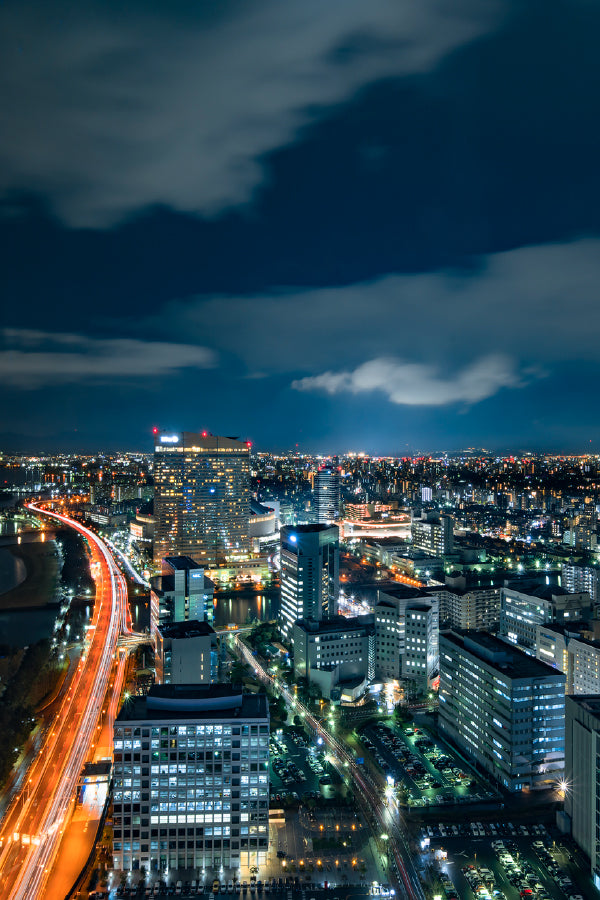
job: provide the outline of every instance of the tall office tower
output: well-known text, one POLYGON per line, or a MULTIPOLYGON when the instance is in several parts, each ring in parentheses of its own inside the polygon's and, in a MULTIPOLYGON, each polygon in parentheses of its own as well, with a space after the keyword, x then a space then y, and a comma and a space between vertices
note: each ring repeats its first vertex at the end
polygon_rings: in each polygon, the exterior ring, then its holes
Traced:
POLYGON ((438 516, 434 513, 425 513, 421 519, 413 521, 411 528, 411 534, 413 547, 433 556, 442 556, 453 551, 453 519, 449 516, 438 516))
POLYGON ((598 811, 600 807, 600 770, 598 764, 600 757, 600 696, 596 695, 567 697, 565 708, 566 729, 565 742, 565 788, 564 813, 569 817, 572 837, 590 861, 592 878, 596 889, 600 890, 600 831, 598 827, 598 811))
POLYGON ((266 694, 244 694, 232 684, 201 685, 154 685, 146 697, 135 697, 123 706, 114 727, 113 807, 113 868, 127 871, 144 867, 148 871, 210 869, 217 875, 221 866, 227 878, 242 867, 258 866, 265 862, 268 848, 269 784, 269 711, 266 694))
POLYGON ((320 466, 316 473, 314 481, 314 488, 317 522, 321 524, 331 524, 339 520, 340 516, 340 479, 339 468, 332 466, 320 466))
POLYGON ((486 632, 467 632, 462 635, 449 631, 440 634, 439 643, 440 670, 439 707, 439 725, 441 732, 445 734, 506 789, 510 791, 554 786, 564 773, 565 729, 565 675, 486 632))
POLYGON ((155 520, 154 563, 160 565, 164 557, 171 555, 185 555, 206 566, 247 558, 249 550, 248 523, 250 512, 249 444, 231 438, 185 432, 169 433, 155 433, 154 464, 154 477, 155 487, 154 510, 155 520))
POLYGON ((283 526, 280 535, 281 591, 280 626, 285 639, 291 639, 294 622, 300 619, 312 619, 318 621, 336 614, 339 591, 339 531, 338 526, 316 525, 283 526))

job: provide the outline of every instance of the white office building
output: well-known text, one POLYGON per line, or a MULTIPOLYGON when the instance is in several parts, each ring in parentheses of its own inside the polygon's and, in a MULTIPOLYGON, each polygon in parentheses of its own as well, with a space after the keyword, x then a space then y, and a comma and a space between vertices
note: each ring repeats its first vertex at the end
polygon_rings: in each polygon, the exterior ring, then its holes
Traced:
POLYGON ((425 512, 421 518, 413 521, 411 527, 411 537, 414 550, 421 550, 432 557, 439 557, 452 552, 454 546, 453 531, 453 519, 449 516, 440 516, 432 512, 425 512))
POLYGON ((320 687, 323 697, 332 697, 332 690, 345 682, 353 682, 364 691, 375 676, 375 629, 372 615, 353 617, 338 616, 318 622, 313 620, 299 620, 293 626, 294 673, 296 677, 306 678, 320 687))
POLYGON ((555 623, 570 624, 574 622, 588 620, 591 616, 591 601, 587 592, 570 593, 556 585, 551 585, 538 581, 523 582, 518 582, 501 588, 500 597, 500 621, 499 634, 529 653, 535 655, 536 649, 537 626, 541 624, 555 623))
POLYGON ((113 867, 118 870, 166 871, 204 869, 216 874, 247 874, 250 866, 260 866, 266 859, 268 845, 269 789, 269 710, 265 694, 244 695, 232 685, 155 685, 146 697, 134 697, 123 706, 114 727, 113 806, 113 867))
POLYGON ((438 669, 439 658, 438 649, 438 621, 437 606, 430 603, 415 603, 407 606, 405 612, 405 649, 402 658, 402 678, 415 681, 420 690, 425 690, 430 687, 438 669))
POLYGON ((566 694, 589 694, 600 693, 600 621, 590 623, 574 623, 568 626, 562 625, 541 625, 537 627, 536 657, 562 671, 566 677, 566 694))
POLYGON ((565 767, 565 793, 564 810, 570 821, 572 837, 590 860, 591 873, 596 889, 600 890, 600 830, 598 824, 600 805, 600 697, 596 694, 589 696, 566 697, 565 767))
POLYGON ((438 650, 437 643, 439 615, 439 607, 437 598, 417 589, 399 585, 397 588, 379 591, 377 601, 374 607, 375 633, 375 662, 376 676, 385 680, 398 680, 405 677, 414 677, 437 670, 438 661, 438 650), (406 634, 406 626, 409 610, 423 605, 429 607, 426 620, 414 619, 408 644, 406 634), (425 635, 419 635, 420 638, 427 637, 427 642, 417 644, 417 623, 423 627, 426 621, 425 635), (412 655, 404 662, 405 653, 409 645, 413 654, 420 648, 420 656, 412 655))
POLYGON ((439 729, 502 786, 510 791, 553 786, 564 773, 565 731, 565 675, 486 632, 469 632, 462 635, 448 631, 440 634, 439 644, 440 654, 439 729))

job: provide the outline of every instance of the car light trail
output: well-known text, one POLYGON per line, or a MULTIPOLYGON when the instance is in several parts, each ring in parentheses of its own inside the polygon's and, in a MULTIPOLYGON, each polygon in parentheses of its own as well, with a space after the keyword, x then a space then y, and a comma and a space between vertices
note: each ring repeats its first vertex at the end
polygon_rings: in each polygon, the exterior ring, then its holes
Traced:
POLYGON ((111 694, 110 683, 120 633, 132 635, 126 582, 107 547, 92 531, 65 516, 30 505, 37 514, 47 515, 75 529, 86 538, 90 547, 96 584, 96 596, 88 646, 71 678, 71 682, 60 703, 60 707, 28 772, 24 786, 5 814, 0 830, 0 895, 8 900, 25 900, 43 897, 45 885, 58 850, 71 805, 74 803, 79 776, 93 749, 98 723, 103 709, 107 707, 109 728, 114 720, 125 670, 125 653, 121 651, 111 694))

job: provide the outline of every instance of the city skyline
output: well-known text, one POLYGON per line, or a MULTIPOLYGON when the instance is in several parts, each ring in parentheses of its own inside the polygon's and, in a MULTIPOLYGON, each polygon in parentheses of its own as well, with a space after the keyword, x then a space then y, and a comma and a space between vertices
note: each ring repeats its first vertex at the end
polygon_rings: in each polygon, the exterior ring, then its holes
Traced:
POLYGON ((147 447, 153 426, 240 434, 261 446, 339 453, 349 449, 385 454, 477 446, 583 452, 600 450, 594 386, 599 373, 597 292, 600 278, 597 158, 600 128, 592 115, 600 71, 594 43, 600 10, 587 2, 419 4, 418 8, 384 2, 252 7, 125 4, 118 14, 94 0, 76 7, 31 1, 0 10, 6 124, 0 192, 4 311, 0 348, 1 407, 0 447, 5 450, 147 447))

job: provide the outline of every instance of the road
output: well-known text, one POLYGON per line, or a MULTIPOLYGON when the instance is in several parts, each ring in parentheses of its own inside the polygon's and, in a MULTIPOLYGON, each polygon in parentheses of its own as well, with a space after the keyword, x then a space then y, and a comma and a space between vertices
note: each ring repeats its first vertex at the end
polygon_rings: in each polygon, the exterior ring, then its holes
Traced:
POLYGON ((87 539, 92 557, 91 567, 96 587, 94 611, 85 642, 86 647, 62 699, 53 724, 44 735, 42 745, 27 773, 27 778, 20 793, 15 797, 0 826, 0 895, 7 900, 37 900, 44 896, 44 888, 75 798, 78 779, 84 764, 93 753, 99 730, 100 715, 107 710, 111 719, 115 713, 114 686, 112 695, 109 689, 119 634, 131 634, 131 621, 128 607, 126 583, 105 544, 91 531, 69 518, 31 505, 30 509, 39 514, 48 515, 75 529, 87 539))
POLYGON ((332 753, 331 761, 343 777, 349 776, 353 782, 356 794, 359 798, 378 844, 382 834, 386 834, 387 849, 394 862, 398 878, 397 886, 409 900, 424 900, 425 896, 406 839, 406 834, 399 811, 386 797, 381 784, 377 784, 363 768, 357 764, 346 746, 325 729, 323 723, 313 716, 307 708, 290 692, 285 684, 272 678, 243 641, 236 634, 236 645, 240 654, 264 683, 277 688, 290 706, 303 717, 315 734, 321 737, 332 753))

